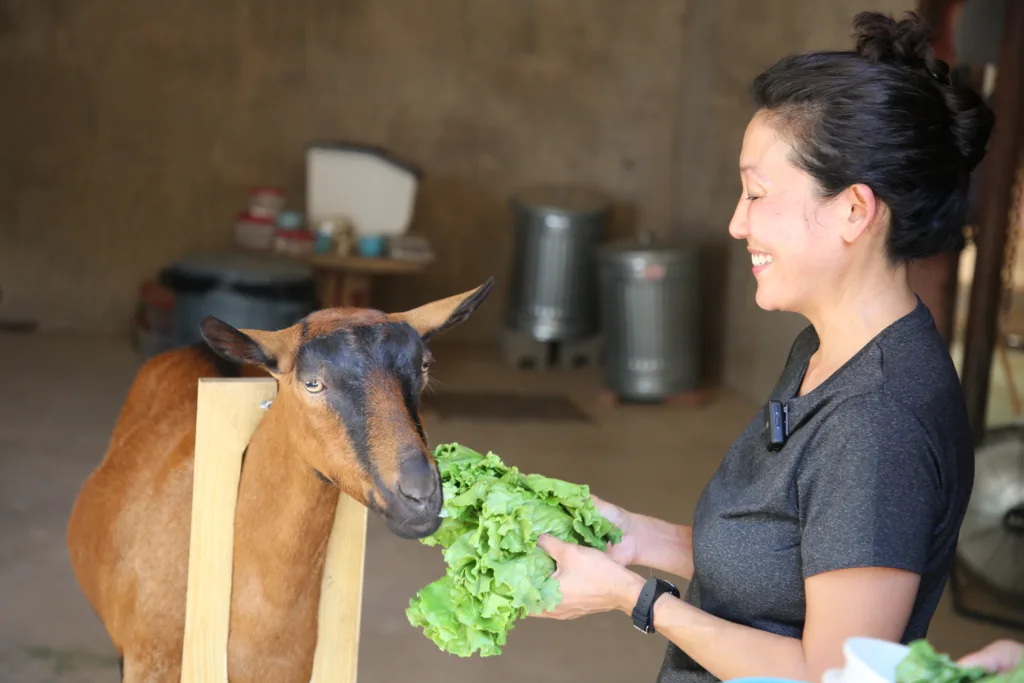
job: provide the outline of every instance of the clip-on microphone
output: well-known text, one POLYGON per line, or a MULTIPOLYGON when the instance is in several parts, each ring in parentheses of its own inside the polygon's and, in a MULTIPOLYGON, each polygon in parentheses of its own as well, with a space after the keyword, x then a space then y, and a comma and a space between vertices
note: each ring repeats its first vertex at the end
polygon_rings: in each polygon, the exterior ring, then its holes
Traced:
POLYGON ((764 436, 767 448, 772 451, 777 451, 782 448, 789 434, 789 419, 788 406, 778 400, 769 400, 764 409, 764 436))

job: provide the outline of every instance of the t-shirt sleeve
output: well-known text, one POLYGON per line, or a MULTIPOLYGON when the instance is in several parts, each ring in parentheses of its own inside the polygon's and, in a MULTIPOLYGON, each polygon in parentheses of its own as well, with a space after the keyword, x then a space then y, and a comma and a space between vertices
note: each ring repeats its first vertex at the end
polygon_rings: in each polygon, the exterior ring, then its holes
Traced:
POLYGON ((942 512, 941 487, 936 455, 924 428, 909 410, 882 394, 869 394, 848 399, 835 409, 808 445, 797 480, 798 502, 801 525, 801 553, 804 577, 838 569, 858 567, 888 567, 923 573, 928 560, 933 534, 942 512))

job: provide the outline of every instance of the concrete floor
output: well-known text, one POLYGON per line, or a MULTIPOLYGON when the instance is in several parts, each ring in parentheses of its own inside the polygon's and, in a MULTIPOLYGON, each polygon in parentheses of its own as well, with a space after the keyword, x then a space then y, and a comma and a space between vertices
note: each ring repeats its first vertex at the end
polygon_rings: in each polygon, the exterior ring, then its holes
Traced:
MULTIPOLYGON (((111 683, 119 678, 113 651, 100 624, 78 590, 67 561, 64 536, 67 515, 78 487, 102 454, 125 391, 140 361, 123 341, 106 338, 0 335, 0 357, 5 359, 0 410, 0 636, 0 680, 15 683, 111 683)), ((679 522, 688 522, 700 491, 725 449, 758 407, 726 394, 704 409, 685 410, 654 407, 600 408, 595 401, 598 379, 588 371, 542 375, 511 372, 478 353, 455 362, 450 353, 441 353, 435 375, 448 388, 555 389, 572 397, 597 418, 590 424, 555 424, 447 421, 427 416, 432 442, 458 441, 481 450, 491 449, 523 470, 591 484, 593 491, 626 507, 679 522)), ((417 680, 421 683, 486 680, 492 683, 519 681, 652 681, 662 658, 664 640, 635 632, 624 615, 607 615, 567 623, 533 619, 518 624, 503 657, 463 660, 445 655, 405 621, 404 608, 415 591, 444 573, 437 551, 395 538, 376 519, 370 519, 359 679, 365 681, 417 680)), ((1009 632, 956 616, 947 600, 940 608, 929 637, 938 648, 958 655, 1009 632)))

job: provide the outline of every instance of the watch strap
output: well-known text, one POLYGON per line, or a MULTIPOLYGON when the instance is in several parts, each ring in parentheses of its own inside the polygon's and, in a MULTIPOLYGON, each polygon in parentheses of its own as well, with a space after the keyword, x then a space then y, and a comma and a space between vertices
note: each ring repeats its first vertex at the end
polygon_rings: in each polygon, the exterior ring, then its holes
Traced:
POLYGON ((654 632, 653 619, 653 611, 656 601, 667 592, 677 598, 681 595, 676 586, 669 582, 656 577, 652 577, 645 583, 632 612, 632 620, 635 627, 646 635, 654 632))

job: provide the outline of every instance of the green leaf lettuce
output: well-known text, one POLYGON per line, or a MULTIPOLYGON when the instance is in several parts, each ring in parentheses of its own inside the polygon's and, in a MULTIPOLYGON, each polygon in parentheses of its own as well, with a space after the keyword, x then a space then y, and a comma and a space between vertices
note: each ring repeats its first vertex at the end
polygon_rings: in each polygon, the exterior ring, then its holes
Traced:
POLYGON ((435 450, 444 492, 443 521, 436 533, 420 541, 426 546, 441 546, 447 567, 446 575, 419 591, 406 610, 410 624, 421 629, 442 651, 462 657, 500 655, 516 619, 554 609, 562 599, 557 581, 552 578, 556 563, 536 544, 539 536, 548 533, 562 540, 604 550, 607 544, 621 541, 622 532, 600 515, 592 501, 588 487, 534 474, 523 475, 514 467, 508 467, 493 453, 483 455, 457 443, 439 445, 435 450))
POLYGON ((926 640, 921 639, 910 642, 908 655, 897 665, 895 683, 1024 683, 1024 660, 1013 670, 1000 674, 990 673, 979 667, 968 667, 960 666, 944 653, 938 653, 926 640))

